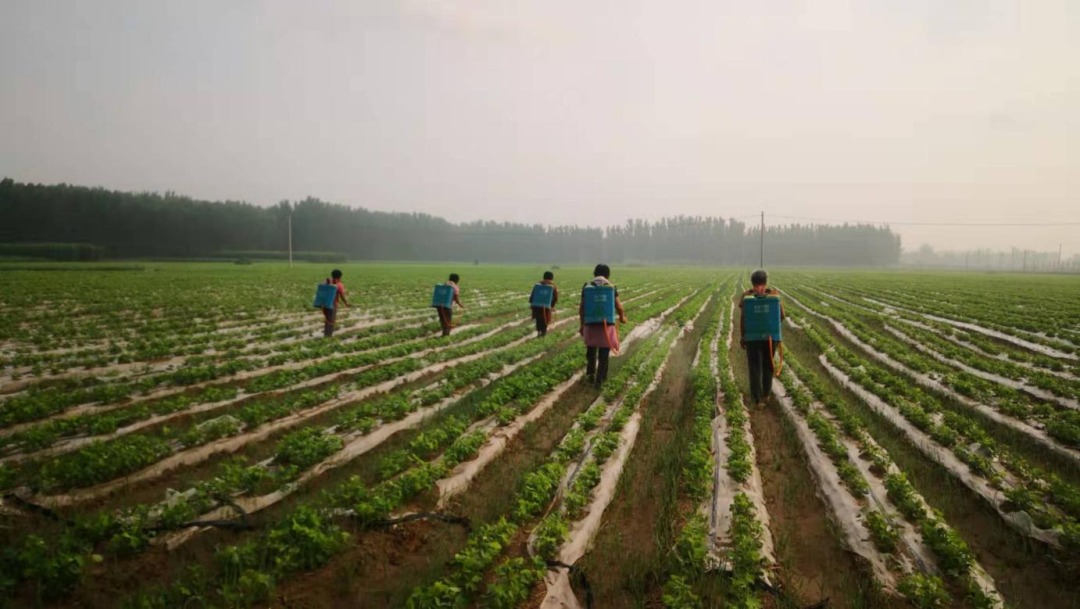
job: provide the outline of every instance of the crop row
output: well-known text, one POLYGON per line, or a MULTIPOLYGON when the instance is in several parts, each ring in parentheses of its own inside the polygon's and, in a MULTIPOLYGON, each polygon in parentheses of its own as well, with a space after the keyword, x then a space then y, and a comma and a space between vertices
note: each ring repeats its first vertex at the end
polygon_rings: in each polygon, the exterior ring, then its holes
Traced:
MULTIPOLYGON (((984 483, 970 482, 1003 514, 1023 511, 1032 519, 1036 532, 1040 529, 1052 532, 1054 538, 1060 537, 1060 543, 1074 552, 1080 548, 1076 518, 1080 515, 1080 492, 1073 485, 1053 474, 1041 471, 992 438, 978 421, 955 411, 944 410, 936 398, 901 376, 892 373, 865 360, 842 345, 836 344, 811 322, 802 319, 801 325, 805 333, 823 354, 825 360, 852 382, 874 395, 932 442, 967 466, 969 472, 984 483), (993 489, 1000 489, 1007 501, 996 500, 993 489)), ((935 450, 928 454, 939 461, 943 455, 935 450)), ((922 449, 925 443, 915 443, 922 449)), ((1016 520, 1007 518, 1011 524, 1016 520)))
MULTIPOLYGON (((428 488, 453 465, 454 457, 447 461, 445 456, 437 462, 426 462, 399 473, 382 485, 372 488, 355 478, 326 493, 318 500, 301 506, 296 513, 315 516, 319 529, 335 542, 318 547, 318 561, 306 562, 299 567, 271 559, 277 546, 274 532, 237 547, 227 547, 218 551, 219 556, 229 556, 230 567, 221 569, 213 579, 199 578, 195 585, 187 581, 163 591, 146 593, 136 599, 134 606, 170 606, 174 603, 189 599, 192 589, 209 598, 217 598, 229 605, 245 605, 266 597, 273 585, 300 569, 310 569, 322 564, 343 547, 343 542, 336 541, 339 531, 328 515, 345 511, 368 521, 380 514, 385 514, 424 488, 428 488)), ((475 558, 492 552, 493 545, 508 538, 510 523, 506 519, 475 529, 463 552, 475 558)), ((540 510, 545 502, 536 498, 544 492, 542 476, 532 475, 525 478, 519 508, 530 498, 535 509, 540 510)), ((575 358, 569 352, 554 359, 568 358, 563 363, 580 365, 580 354, 575 358)), ((388 472, 393 471, 397 458, 388 456, 384 466, 388 472)), ((552 491, 558 482, 557 476, 549 486, 552 491)))
MULTIPOLYGON (((976 563, 972 552, 956 531, 949 526, 941 513, 930 510, 888 455, 871 437, 859 418, 850 411, 839 397, 789 354, 784 383, 790 390, 792 411, 785 409, 798 425, 812 431, 819 448, 831 463, 862 514, 862 524, 848 521, 841 524, 850 534, 850 545, 857 548, 867 536, 885 560, 869 556, 876 571, 891 572, 890 580, 898 575, 900 579, 897 589, 918 607, 945 606, 948 602, 946 588, 930 567, 922 565, 919 558, 922 553, 908 548, 909 543, 919 543, 929 548, 936 561, 936 569, 947 576, 962 593, 970 606, 989 609, 1000 605, 992 582, 976 563), (891 511, 899 511, 921 536, 921 540, 909 539, 902 543, 903 534, 895 523, 896 515, 891 511), (867 474, 876 476, 875 487, 887 489, 887 498, 873 492, 867 474), (872 461, 872 467, 863 467, 859 459, 872 461), (874 495, 873 502, 866 498, 870 494, 874 495), (914 570, 922 573, 910 576, 914 570)), ((841 506, 836 510, 838 519, 850 519, 853 511, 844 509, 842 500, 835 490, 825 494, 841 506)))
POLYGON ((813 314, 827 318, 840 329, 849 331, 857 339, 875 351, 888 357, 918 374, 935 374, 938 382, 967 398, 994 408, 1003 415, 1024 422, 1036 423, 1045 430, 1047 434, 1065 446, 1080 446, 1080 411, 1056 404, 1036 401, 1020 390, 985 379, 942 363, 884 332, 875 331, 867 322, 836 305, 825 307, 811 305, 811 299, 795 301, 813 314))

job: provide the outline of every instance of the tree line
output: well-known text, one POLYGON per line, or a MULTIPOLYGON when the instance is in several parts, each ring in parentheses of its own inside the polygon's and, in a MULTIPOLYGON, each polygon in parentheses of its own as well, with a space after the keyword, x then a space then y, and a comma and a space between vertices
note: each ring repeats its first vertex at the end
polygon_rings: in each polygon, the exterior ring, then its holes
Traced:
MULTIPOLYGON (((635 220, 605 228, 488 222, 454 223, 429 214, 375 211, 325 202, 314 198, 262 207, 239 201, 214 202, 198 200, 172 193, 131 193, 63 184, 53 185, 18 183, 9 178, 0 181, 0 243, 80 243, 101 247, 113 258, 178 257, 211 257, 240 252, 285 252, 291 215, 294 250, 339 253, 355 260, 443 260, 561 264, 606 262, 621 263, 679 263, 753 265, 759 260, 760 227, 731 219, 694 216, 667 217, 657 221, 635 220)), ((868 225, 792 225, 765 227, 767 265, 844 265, 877 266, 897 264, 901 250, 900 237, 887 228, 868 225)))

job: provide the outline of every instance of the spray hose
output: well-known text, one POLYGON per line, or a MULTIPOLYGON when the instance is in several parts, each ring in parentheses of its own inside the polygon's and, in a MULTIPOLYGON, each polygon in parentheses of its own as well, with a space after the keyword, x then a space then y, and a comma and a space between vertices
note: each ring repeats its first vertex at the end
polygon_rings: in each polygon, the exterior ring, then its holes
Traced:
POLYGON ((440 319, 441 324, 446 327, 450 328, 454 328, 455 324, 447 318, 444 307, 436 307, 439 313, 440 319))
POLYGON ((771 334, 768 339, 770 355, 770 363, 775 377, 780 378, 783 367, 783 343, 779 342, 780 361, 779 368, 776 366, 774 358, 773 341, 771 334))
MULTIPOLYGON (((603 321, 603 327, 605 339, 607 342, 609 348, 615 356, 619 355, 619 349, 613 346, 610 336, 608 333, 608 326, 605 318, 603 321)), ((616 344, 618 341, 618 319, 613 327, 615 331, 616 344)))

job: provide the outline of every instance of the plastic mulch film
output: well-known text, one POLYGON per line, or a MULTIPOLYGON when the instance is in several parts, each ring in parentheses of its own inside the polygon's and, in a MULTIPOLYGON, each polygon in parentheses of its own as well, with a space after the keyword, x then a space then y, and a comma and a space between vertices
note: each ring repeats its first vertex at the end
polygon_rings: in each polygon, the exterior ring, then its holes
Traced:
MULTIPOLYGON (((827 358, 823 353, 820 357, 821 363, 838 382, 856 395, 876 412, 887 419, 910 439, 909 440, 925 455, 942 466, 967 487, 981 496, 994 507, 1005 521, 1022 534, 1054 546, 1060 546, 1059 538, 1060 533, 1036 527, 1028 514, 1022 511, 1006 513, 1003 508, 1006 503, 1006 498, 1003 492, 993 487, 986 479, 976 475, 951 451, 938 444, 927 434, 917 428, 903 417, 899 412, 887 404, 877 396, 851 380, 848 376, 828 362, 827 358)), ((1002 475, 1007 481, 1009 476, 1002 475)))
MULTIPOLYGON (((619 480, 636 441, 642 418, 639 408, 657 388, 663 375, 667 368, 668 358, 658 368, 620 434, 619 446, 602 467, 600 481, 592 493, 587 515, 582 519, 571 524, 568 539, 559 551, 558 558, 562 563, 572 566, 586 553, 599 530, 604 511, 614 498, 619 480)), ((571 587, 568 569, 561 567, 548 572, 544 579, 546 591, 541 607, 545 609, 570 609, 581 607, 571 587)), ((673 345, 668 350, 668 357, 673 350, 678 341, 683 339, 693 327, 693 323, 688 323, 681 330, 673 345)), ((709 298, 695 316, 694 320, 703 312, 709 303, 709 298)))
POLYGON ((928 375, 911 370, 885 354, 878 351, 858 338, 842 323, 812 311, 794 299, 790 299, 809 313, 831 323, 837 332, 857 346, 865 353, 895 371, 909 376, 921 385, 956 400, 995 422, 1025 434, 1046 448, 1068 459, 1074 463, 1080 465, 1080 451, 1063 445, 1049 436, 1045 431, 1025 422, 1003 414, 991 407, 959 394, 928 375))
MULTIPOLYGON (((749 459, 752 465, 751 476, 743 483, 736 482, 727 474, 727 463, 730 453, 726 440, 728 434, 727 421, 723 412, 723 391, 717 391, 717 413, 712 422, 712 442, 714 457, 714 491, 709 511, 710 533, 710 563, 719 568, 728 569, 725 557, 732 543, 729 531, 732 518, 732 507, 735 495, 741 492, 749 498, 755 507, 757 518, 763 529, 761 554, 768 566, 776 564, 769 514, 764 499, 763 486, 758 468, 752 432, 748 422, 744 429, 745 438, 750 447, 749 459)), ((731 370, 719 371, 716 354, 719 338, 719 332, 712 348, 712 371, 719 384, 722 374, 731 374, 731 370)), ((734 316, 732 312, 731 325, 724 348, 730 352, 733 336, 734 316)), ((764 578, 768 582, 767 569, 764 578)))

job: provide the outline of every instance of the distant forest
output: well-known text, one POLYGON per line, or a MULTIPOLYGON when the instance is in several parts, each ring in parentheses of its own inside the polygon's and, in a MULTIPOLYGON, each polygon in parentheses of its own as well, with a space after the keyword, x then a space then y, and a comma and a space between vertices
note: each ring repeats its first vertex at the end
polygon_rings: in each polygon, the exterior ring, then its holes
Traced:
MULTIPOLYGON (((312 199, 263 207, 237 201, 215 202, 197 200, 171 193, 129 193, 77 186, 17 183, 8 177, 0 182, 0 244, 90 244, 102 248, 108 258, 229 256, 242 251, 281 252, 287 249, 288 219, 292 214, 293 250, 342 253, 355 260, 444 260, 496 262, 575 263, 680 263, 754 265, 758 261, 760 227, 718 217, 676 216, 655 221, 633 220, 623 225, 603 228, 484 222, 455 224, 428 214, 371 211, 312 199)), ((898 263, 901 251, 900 237, 887 228, 864 225, 821 226, 791 225, 766 227, 766 265, 839 265, 884 266, 898 263)))

